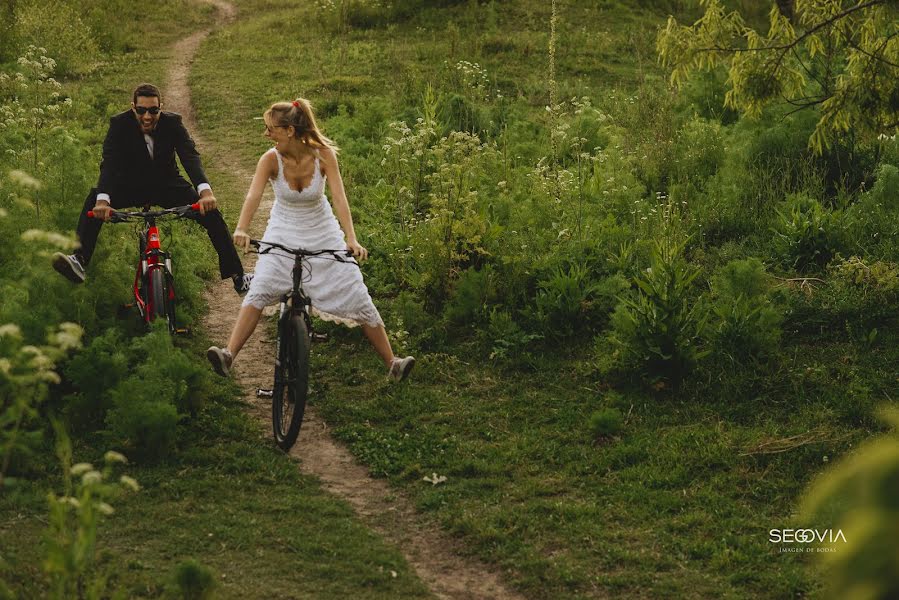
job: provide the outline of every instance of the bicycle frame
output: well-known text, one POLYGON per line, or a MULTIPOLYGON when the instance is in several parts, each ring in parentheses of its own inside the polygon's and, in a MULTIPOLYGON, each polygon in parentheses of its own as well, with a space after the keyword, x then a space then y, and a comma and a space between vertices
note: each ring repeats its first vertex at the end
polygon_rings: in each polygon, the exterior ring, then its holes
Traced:
POLYGON ((144 228, 140 235, 140 245, 142 249, 139 253, 138 263, 133 288, 135 303, 143 319, 148 324, 154 320, 158 307, 153 305, 152 272, 162 268, 168 284, 166 298, 167 302, 174 302, 175 294, 171 258, 161 248, 159 231, 154 216, 144 216, 144 228), (142 297, 140 289, 143 281, 147 286, 146 301, 142 297))
MULTIPOLYGON (((156 218, 171 215, 183 218, 191 218, 199 209, 199 204, 155 211, 148 211, 149 205, 141 212, 127 212, 113 211, 109 221, 115 223, 127 222, 133 219, 143 219, 143 225, 138 234, 139 242, 139 257, 132 290, 141 319, 148 325, 158 317, 166 317, 170 333, 179 333, 175 323, 174 304, 176 298, 172 268, 172 259, 161 247, 159 228, 156 223, 156 218)), ((92 210, 86 215, 90 218, 95 217, 92 210)))

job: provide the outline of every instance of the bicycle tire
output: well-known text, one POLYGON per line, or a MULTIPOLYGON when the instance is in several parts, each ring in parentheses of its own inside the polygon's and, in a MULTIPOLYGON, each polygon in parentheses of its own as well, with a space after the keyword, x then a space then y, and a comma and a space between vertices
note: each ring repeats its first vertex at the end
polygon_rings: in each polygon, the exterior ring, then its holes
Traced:
POLYGON ((272 415, 273 431, 276 443, 283 451, 289 451, 296 441, 302 424, 308 392, 308 367, 311 341, 306 323, 302 315, 296 314, 283 320, 279 325, 279 354, 276 366, 272 402, 272 415))
POLYGON ((165 274, 162 268, 151 268, 149 279, 150 287, 150 294, 152 306, 150 313, 152 318, 156 317, 167 318, 167 306, 168 302, 167 293, 167 288, 165 278, 165 274))

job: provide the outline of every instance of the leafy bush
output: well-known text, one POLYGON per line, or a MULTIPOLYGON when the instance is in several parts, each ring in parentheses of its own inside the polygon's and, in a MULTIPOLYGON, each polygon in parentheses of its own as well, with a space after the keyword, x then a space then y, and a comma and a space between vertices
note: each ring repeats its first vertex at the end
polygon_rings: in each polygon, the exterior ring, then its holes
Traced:
POLYGON ((214 573, 208 568, 193 559, 189 559, 179 563, 175 570, 174 579, 179 591, 180 597, 184 600, 207 600, 213 597, 216 584, 214 573))
MULTIPOLYGON (((105 419, 113 442, 128 448, 139 458, 161 458, 173 450, 178 440, 178 424, 182 414, 197 411, 205 400, 214 394, 209 373, 181 351, 173 347, 171 337, 161 322, 152 332, 131 342, 128 351, 129 365, 128 374, 107 391, 109 401, 99 400, 108 408, 105 419)), ((90 364, 82 379, 89 378, 97 364, 90 364)), ((101 343, 96 352, 104 363, 104 354, 101 343)), ((86 400, 91 397, 82 392, 82 397, 86 400)))
POLYGON ((491 266, 487 265, 481 271, 473 268, 465 270, 453 284, 453 288, 444 310, 444 315, 449 322, 454 325, 465 324, 475 325, 484 320, 487 314, 488 305, 496 300, 498 282, 495 274, 491 266))
POLYGON ((589 429, 594 439, 604 438, 614 436, 620 432, 623 424, 623 416, 618 408, 605 408, 592 413, 589 420, 589 429))
POLYGON ((616 275, 597 281, 593 281, 593 274, 586 266, 574 264, 565 269, 559 268, 552 276, 539 282, 535 303, 535 318, 543 335, 555 338, 567 338, 578 332, 584 333, 604 322, 614 307, 616 297, 627 289, 629 283, 622 275, 616 275))
POLYGON ((688 181, 698 186, 702 186, 705 181, 716 173, 724 158, 724 145, 721 127, 718 123, 694 118, 686 123, 677 133, 674 144, 675 166, 675 178, 679 181, 688 181))
POLYGON ((634 366, 653 381, 668 382, 676 386, 707 352, 701 346, 708 312, 701 298, 693 298, 690 287, 700 271, 688 265, 683 256, 685 241, 669 236, 654 241, 654 248, 650 268, 633 279, 637 291, 622 297, 611 318, 612 330, 610 339, 622 354, 625 366, 634 366))
POLYGON ((22 41, 47 50, 51 56, 56 57, 60 73, 74 75, 89 73, 100 63, 100 53, 92 32, 89 26, 82 21, 79 8, 72 3, 57 0, 41 1, 29 0, 19 4, 17 12, 17 32, 22 41))
POLYGON ((893 431, 868 441, 830 470, 817 478, 807 490, 801 508, 802 521, 819 530, 826 527, 842 531, 845 542, 837 542, 839 551, 822 554, 827 564, 827 591, 829 597, 850 600, 896 598, 899 594, 899 547, 894 543, 899 537, 899 442, 899 413, 894 410, 882 413, 893 431))
POLYGON ((781 333, 782 313, 771 302, 768 297, 769 285, 764 266, 757 258, 731 261, 721 269, 712 280, 713 303, 712 308, 717 320, 713 325, 714 341, 717 350, 735 362, 742 363, 774 354, 777 349, 781 333))
POLYGON ((69 396, 63 410, 70 424, 81 430, 95 428, 104 422, 107 411, 113 406, 110 392, 129 372, 128 356, 126 352, 127 346, 119 330, 111 329, 92 340, 90 344, 70 361, 64 372, 65 377, 79 391, 69 396))
POLYGON ((899 260, 899 245, 895 234, 899 229, 899 206, 895 200, 899 195, 899 168, 890 163, 882 163, 876 171, 874 184, 870 191, 861 195, 859 201, 846 209, 847 221, 852 233, 851 238, 860 249, 891 261, 899 260))
POLYGON ((494 309, 490 313, 488 326, 486 330, 487 338, 492 347, 489 359, 496 359, 501 360, 529 354, 529 348, 533 342, 543 338, 538 334, 528 333, 522 329, 508 312, 494 309))
POLYGON ((793 195, 787 199, 785 210, 778 210, 773 246, 778 256, 785 265, 800 272, 805 272, 826 266, 843 246, 844 227, 841 210, 827 210, 817 200, 806 195, 793 195))

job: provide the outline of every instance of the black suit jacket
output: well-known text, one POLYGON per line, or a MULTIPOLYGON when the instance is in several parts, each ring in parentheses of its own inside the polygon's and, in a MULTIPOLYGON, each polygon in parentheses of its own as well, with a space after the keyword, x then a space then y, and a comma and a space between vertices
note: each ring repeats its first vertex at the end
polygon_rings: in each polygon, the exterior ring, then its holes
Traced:
POLYGON ((143 134, 133 112, 129 110, 112 116, 103 147, 103 156, 97 190, 111 195, 123 188, 151 188, 183 182, 176 165, 175 158, 176 153, 188 176, 195 187, 208 182, 201 165, 200 156, 192 139, 183 124, 181 115, 171 112, 162 111, 154 133, 154 158, 150 157, 143 134))

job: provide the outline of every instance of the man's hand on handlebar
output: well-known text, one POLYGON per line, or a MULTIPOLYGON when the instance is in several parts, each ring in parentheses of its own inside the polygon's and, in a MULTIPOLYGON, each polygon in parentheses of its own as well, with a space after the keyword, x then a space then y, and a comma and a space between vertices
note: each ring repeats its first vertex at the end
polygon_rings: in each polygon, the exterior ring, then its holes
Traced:
POLYGON ((102 219, 104 221, 108 221, 114 211, 108 202, 102 201, 97 201, 93 209, 92 214, 94 218, 102 219))
POLYGON ((204 190, 200 197, 198 202, 200 214, 204 215, 208 212, 213 211, 217 209, 217 202, 214 196, 210 190, 204 190))

